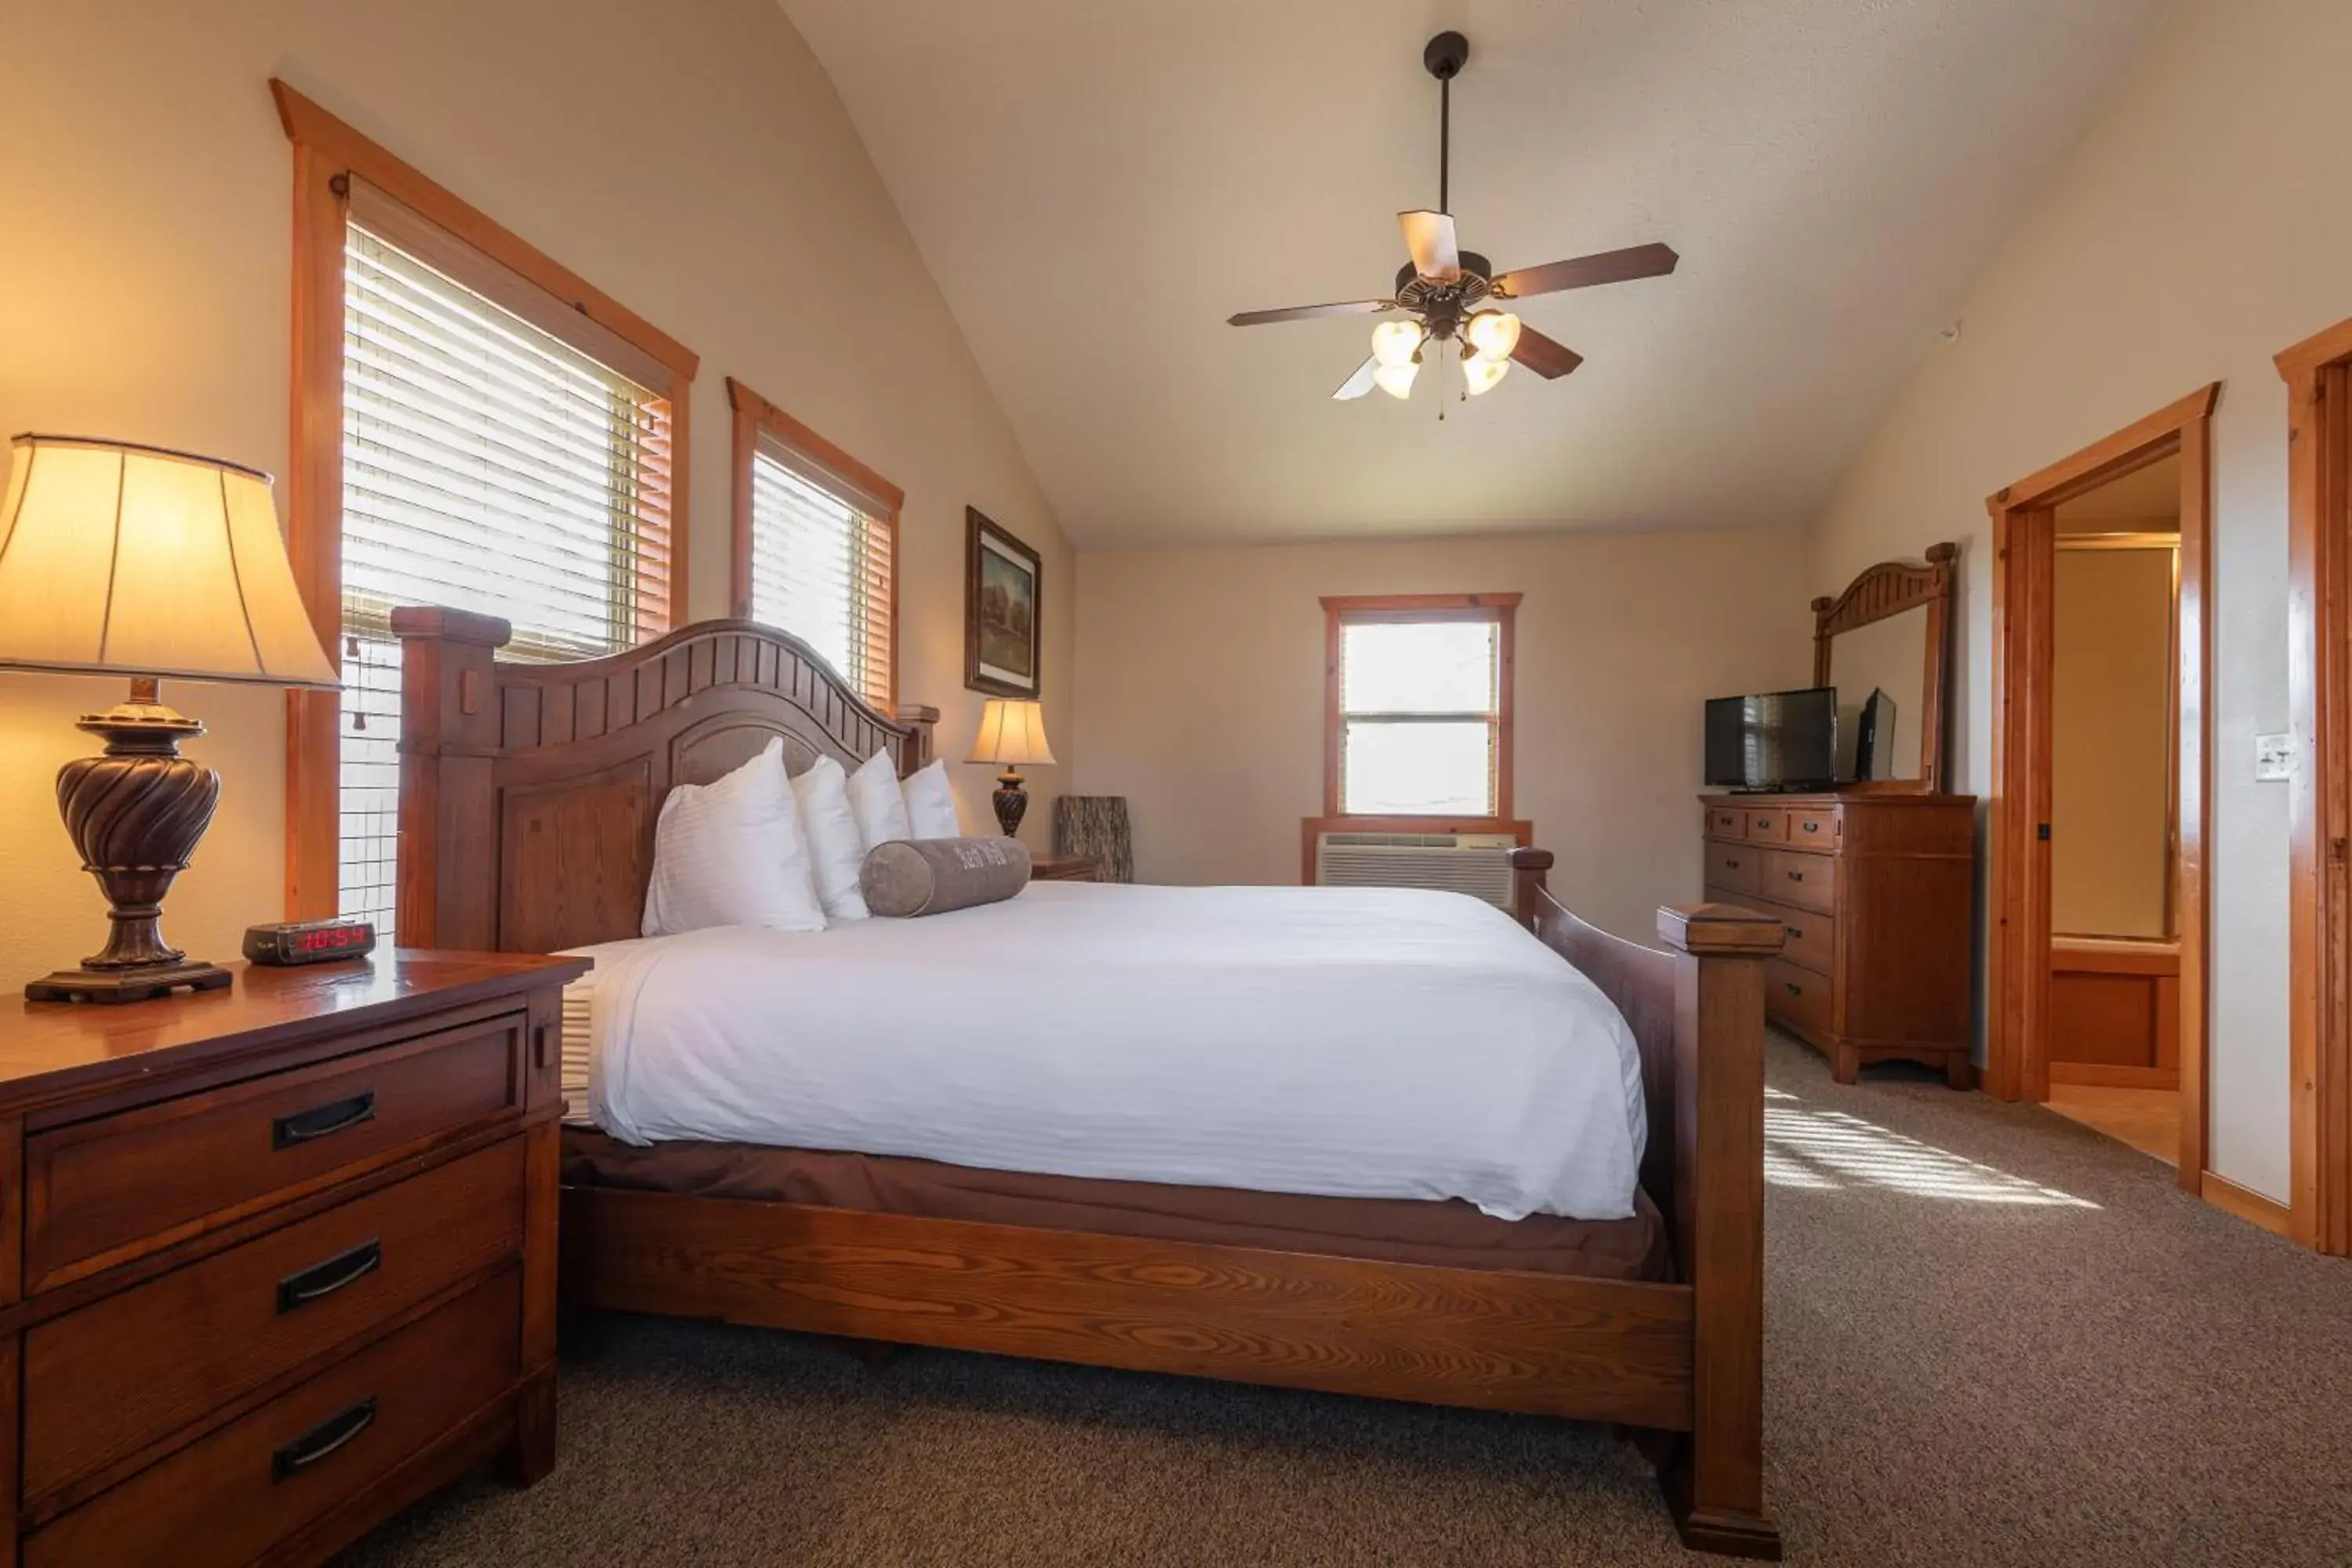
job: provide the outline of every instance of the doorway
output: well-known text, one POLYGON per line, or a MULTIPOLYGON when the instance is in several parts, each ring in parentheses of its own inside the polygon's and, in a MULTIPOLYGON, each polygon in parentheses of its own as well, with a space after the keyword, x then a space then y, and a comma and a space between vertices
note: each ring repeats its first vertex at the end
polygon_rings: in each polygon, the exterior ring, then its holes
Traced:
POLYGON ((1999 1098, 2043 1101, 2176 1162, 2181 1186, 2202 1194, 2205 1185, 2206 899, 2203 854, 2208 833, 2209 665, 2206 599, 2210 419, 2217 383, 1989 498, 1995 532, 1992 631, 1994 718, 1990 851, 1991 928, 1985 1089, 1999 1098))
POLYGON ((2179 1160, 2179 948, 2174 891, 2178 834, 2179 458, 2176 452, 2053 508, 2051 796, 2051 1023, 2047 1043, 2050 1109, 2171 1164, 2179 1160))

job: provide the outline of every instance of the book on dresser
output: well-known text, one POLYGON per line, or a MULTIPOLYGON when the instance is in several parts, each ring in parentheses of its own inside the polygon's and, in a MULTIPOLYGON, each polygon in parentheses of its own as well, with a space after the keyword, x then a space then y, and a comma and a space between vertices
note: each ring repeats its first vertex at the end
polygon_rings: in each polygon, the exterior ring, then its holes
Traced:
POLYGON ((1703 795, 1706 898, 1764 911, 1783 921, 1784 950, 1769 967, 1767 1016, 1829 1058, 1836 1082, 1853 1082, 1861 1065, 1878 1060, 1912 1060, 1940 1069, 1955 1088, 1969 1087, 1975 797, 1917 791, 1703 795))
POLYGON ((552 1465, 561 986, 587 968, 583 960, 388 951, 353 963, 287 969, 234 966, 230 988, 116 1006, 27 1002, 0 1012, 0 1395, 7 1404, 0 1463, 17 1504, 0 1564, 313 1563, 443 1481, 490 1461, 526 1483, 552 1465))

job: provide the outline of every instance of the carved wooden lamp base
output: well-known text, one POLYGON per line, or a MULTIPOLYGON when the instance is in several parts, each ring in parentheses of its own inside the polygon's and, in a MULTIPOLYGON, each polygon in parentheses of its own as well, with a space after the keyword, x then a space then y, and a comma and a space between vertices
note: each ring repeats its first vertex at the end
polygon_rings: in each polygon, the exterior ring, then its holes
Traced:
POLYGON ((999 787, 992 794, 992 804, 1003 836, 1015 838, 1028 805, 1024 780, 1015 769, 1008 767, 1006 772, 998 777, 999 787))
POLYGON ((104 754, 69 761, 58 773, 58 796, 68 833, 110 902, 110 934, 103 952, 86 959, 81 969, 58 972, 26 985, 30 1000, 121 1003, 151 999, 182 987, 203 991, 227 986, 232 975, 215 964, 188 961, 183 952, 165 944, 160 931, 161 901, 210 824, 221 785, 215 772, 177 753, 180 741, 204 733, 203 725, 162 703, 157 679, 132 679, 129 700, 106 713, 84 715, 76 727, 107 740, 104 754))

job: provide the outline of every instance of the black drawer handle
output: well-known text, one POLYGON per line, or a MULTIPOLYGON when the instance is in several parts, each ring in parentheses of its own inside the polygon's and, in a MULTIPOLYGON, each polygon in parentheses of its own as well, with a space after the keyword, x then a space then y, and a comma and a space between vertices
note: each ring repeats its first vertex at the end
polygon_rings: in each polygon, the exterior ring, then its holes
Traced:
POLYGON ((1791 940, 1802 940, 1803 933, 1801 928, 1792 925, 1784 927, 1786 937, 1791 940))
POLYGON ((1738 869, 1741 863, 1738 859, 1727 858, 1724 863, 1727 868, 1738 869))
POLYGON ((278 1285, 278 1311, 282 1314, 331 1295, 382 1268, 383 1257, 380 1238, 373 1238, 307 1268, 283 1278, 278 1285))
POLYGON ((1786 874, 1790 880, 1800 882, 1803 881, 1803 873, 1796 870, 1790 870, 1786 874))
POLYGON ((374 1119, 377 1095, 371 1089, 349 1098, 278 1118, 273 1123, 272 1150, 279 1150, 325 1137, 374 1119))
POLYGON ((369 1396, 276 1450, 272 1465, 272 1481, 284 1480, 318 1463, 355 1439, 373 1423, 377 1414, 377 1398, 369 1396))
POLYGON ((1802 993, 1801 987, 1794 983, 1784 983, 1788 994, 1792 996, 1801 996, 1802 993))

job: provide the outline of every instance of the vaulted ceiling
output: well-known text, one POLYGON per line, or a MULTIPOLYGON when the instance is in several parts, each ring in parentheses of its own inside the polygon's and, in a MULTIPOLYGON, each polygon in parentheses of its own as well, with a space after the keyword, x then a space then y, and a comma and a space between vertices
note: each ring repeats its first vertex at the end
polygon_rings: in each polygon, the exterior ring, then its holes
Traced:
MULTIPOLYGON (((2164 0, 781 0, 831 76, 1068 533, 1080 546, 1494 531, 1522 527, 1739 525, 1801 521, 1817 508, 1908 368, 1937 347, 1969 280, 2131 63, 2164 0), (1675 276, 1526 300, 1523 318, 1588 357, 1581 370, 1550 384, 1520 369, 1485 398, 1440 404, 1426 374, 1410 402, 1328 395, 1368 353, 1369 318, 1232 329, 1233 311, 1385 294, 1403 257, 1394 214, 1435 204, 1438 90, 1420 63, 1425 37, 1449 26, 1468 34, 1473 56, 1454 89, 1453 206, 1464 246, 1508 268, 1661 238, 1683 256, 1675 276)), ((889 300, 858 295, 855 257, 841 257, 845 308, 887 311, 889 300)))

